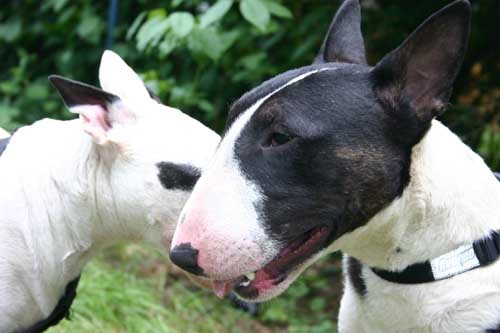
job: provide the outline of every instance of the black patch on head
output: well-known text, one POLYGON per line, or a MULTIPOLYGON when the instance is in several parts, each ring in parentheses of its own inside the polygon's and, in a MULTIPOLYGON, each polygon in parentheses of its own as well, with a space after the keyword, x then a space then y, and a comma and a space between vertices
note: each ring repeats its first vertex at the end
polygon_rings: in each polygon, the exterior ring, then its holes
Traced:
POLYGON ((346 276, 349 281, 358 295, 362 297, 367 294, 367 288, 364 280, 362 274, 362 270, 363 266, 361 262, 354 258, 348 255, 346 264, 347 264, 346 276))
POLYGON ((197 168, 193 166, 185 164, 178 164, 167 162, 161 162, 157 164, 159 171, 158 177, 161 183, 166 189, 173 190, 178 190, 191 191, 201 175, 201 171, 197 168))
MULTIPOLYGON (((235 144, 235 154, 245 175, 259 186, 266 198, 258 209, 265 226, 273 237, 280 240, 290 240, 320 225, 325 225, 335 232, 329 240, 331 242, 343 234, 365 224, 370 218, 400 195, 408 182, 411 151, 412 146, 421 139, 424 132, 413 132, 398 123, 412 124, 413 118, 402 113, 397 120, 379 103, 372 86, 369 67, 358 65, 336 65, 322 65, 328 69, 313 74, 284 88, 266 100, 254 114, 235 144), (295 138, 283 146, 269 147, 266 142, 273 132, 284 133, 295 138)), ((319 68, 313 65, 297 73, 319 68)), ((257 96, 268 95, 267 94, 252 92, 257 96)), ((256 89, 269 89, 265 86, 256 89)))

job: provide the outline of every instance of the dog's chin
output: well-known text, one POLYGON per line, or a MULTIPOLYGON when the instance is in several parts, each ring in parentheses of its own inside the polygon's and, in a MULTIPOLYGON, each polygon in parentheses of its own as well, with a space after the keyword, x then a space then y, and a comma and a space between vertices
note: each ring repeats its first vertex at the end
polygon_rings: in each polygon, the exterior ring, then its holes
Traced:
POLYGON ((229 281, 219 281, 214 284, 218 284, 220 289, 231 290, 240 298, 249 302, 259 302, 268 300, 280 294, 287 289, 292 282, 310 265, 319 257, 327 246, 331 237, 332 232, 330 228, 325 226, 321 226, 313 229, 290 242, 282 249, 276 257, 261 268, 254 272, 247 273, 229 281))

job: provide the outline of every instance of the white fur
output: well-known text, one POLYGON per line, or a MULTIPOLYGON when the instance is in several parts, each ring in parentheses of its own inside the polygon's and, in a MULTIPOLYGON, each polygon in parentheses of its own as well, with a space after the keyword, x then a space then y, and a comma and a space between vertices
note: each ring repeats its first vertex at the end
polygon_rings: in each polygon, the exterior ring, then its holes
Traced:
POLYGON ((137 74, 115 53, 109 50, 105 50, 102 56, 101 63, 99 70, 99 79, 102 89, 118 96, 123 100, 130 101, 139 100, 149 100, 149 94, 144 84, 137 74))
POLYGON ((500 313, 500 261, 438 282, 415 285, 405 285, 388 282, 375 275, 367 266, 374 266, 387 269, 402 269, 411 264, 434 258, 487 235, 492 230, 500 230, 500 186, 484 162, 443 125, 437 121, 433 121, 432 127, 420 143, 414 147, 412 154, 411 181, 401 197, 379 213, 364 226, 340 238, 332 245, 330 250, 342 250, 364 262, 363 274, 368 292, 364 298, 360 298, 353 290, 348 280, 342 301, 339 319, 339 332, 478 332, 499 323, 500 313), (398 246, 402 251, 396 253, 398 246))
POLYGON ((64 292, 66 284, 80 274, 84 265, 98 249, 118 241, 146 241, 156 245, 169 244, 179 213, 189 194, 185 191, 164 189, 159 182, 157 162, 183 163, 202 168, 212 154, 219 140, 219 136, 198 122, 179 111, 159 104, 146 95, 131 91, 137 88, 137 75, 116 56, 107 54, 102 65, 110 70, 101 68, 101 79, 109 89, 122 98, 123 106, 135 115, 134 121, 116 124, 105 134, 110 137, 107 145, 98 145, 83 132, 81 120, 61 121, 45 119, 17 131, 0 160, 0 332, 11 332, 28 327, 49 315, 64 292), (119 82, 116 90, 112 82, 119 82))

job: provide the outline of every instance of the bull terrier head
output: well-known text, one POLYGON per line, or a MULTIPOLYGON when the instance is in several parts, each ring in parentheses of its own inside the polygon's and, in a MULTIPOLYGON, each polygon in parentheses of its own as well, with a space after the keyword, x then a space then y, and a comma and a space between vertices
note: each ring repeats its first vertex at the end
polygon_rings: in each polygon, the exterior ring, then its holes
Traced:
POLYGON ((143 239, 156 243, 161 241, 161 233, 165 233, 168 246, 176 222, 181 209, 199 176, 201 168, 213 153, 219 141, 219 136, 196 120, 176 109, 163 105, 152 97, 139 77, 118 55, 110 51, 105 51, 100 65, 99 78, 103 90, 86 84, 55 76, 49 78, 59 92, 69 110, 79 115, 82 128, 92 139, 93 153, 90 157, 92 163, 97 163, 95 184, 97 200, 102 209, 99 213, 109 230, 100 237, 108 238, 143 239))
POLYGON ((334 18, 314 64, 283 73, 263 83, 241 97, 231 108, 222 140, 212 161, 197 184, 183 211, 173 239, 170 255, 174 262, 188 271, 206 276, 214 280, 214 290, 221 297, 233 289, 245 300, 260 301, 276 296, 288 287, 306 267, 321 255, 333 249, 338 239, 369 223, 373 217, 401 195, 408 183, 412 149, 430 129, 432 119, 443 111, 451 93, 452 85, 461 64, 468 39, 470 7, 467 1, 459 0, 431 16, 397 48, 388 54, 374 68, 366 65, 363 40, 360 29, 360 10, 357 0, 346 0, 334 18))

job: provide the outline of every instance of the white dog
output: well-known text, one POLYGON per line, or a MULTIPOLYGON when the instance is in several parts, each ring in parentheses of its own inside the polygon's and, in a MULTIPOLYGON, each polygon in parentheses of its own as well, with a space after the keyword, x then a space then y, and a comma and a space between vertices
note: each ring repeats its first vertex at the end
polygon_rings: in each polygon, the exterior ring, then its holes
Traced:
MULTIPOLYGON (((106 51, 102 58, 99 76, 103 90, 56 76, 50 77, 70 110, 80 115, 79 120, 61 121, 46 119, 20 129, 11 137, 0 160, 0 332, 39 332, 56 323, 65 316, 74 297, 78 278, 85 264, 96 251, 110 244, 123 240, 140 241, 161 245, 161 238, 168 245, 180 211, 200 173, 201 168, 213 153, 219 141, 219 135, 176 109, 159 104, 149 93, 137 74, 114 53, 106 51)), ((0 136, 5 137, 9 135, 2 131, 0 136)))

